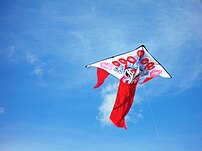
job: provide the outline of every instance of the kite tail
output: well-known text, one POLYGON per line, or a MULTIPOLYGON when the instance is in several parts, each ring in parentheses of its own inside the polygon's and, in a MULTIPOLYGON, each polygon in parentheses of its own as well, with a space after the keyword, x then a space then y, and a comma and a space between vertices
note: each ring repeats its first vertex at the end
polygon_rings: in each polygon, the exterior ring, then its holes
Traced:
POLYGON ((120 83, 118 88, 118 92, 117 94, 115 103, 112 111, 110 116, 110 120, 118 127, 127 129, 126 123, 125 121, 125 117, 129 111, 133 103, 135 91, 136 90, 137 82, 133 84, 127 84, 122 81, 122 79, 121 78, 120 83))
POLYGON ((93 87, 96 88, 97 88, 101 86, 104 82, 107 77, 108 77, 109 73, 106 71, 100 68, 97 68, 97 84, 93 87))

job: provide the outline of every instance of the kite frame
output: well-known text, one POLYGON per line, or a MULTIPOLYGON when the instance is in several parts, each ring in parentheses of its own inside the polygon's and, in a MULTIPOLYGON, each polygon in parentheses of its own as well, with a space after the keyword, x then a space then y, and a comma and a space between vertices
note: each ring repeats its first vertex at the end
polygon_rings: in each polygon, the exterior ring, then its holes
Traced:
POLYGON ((98 62, 105 61, 103 60, 110 59, 121 55, 125 55, 124 54, 132 52, 142 47, 143 48, 144 48, 151 57, 152 58, 158 63, 156 64, 159 64, 165 71, 169 76, 169 78, 173 78, 172 77, 169 73, 163 66, 160 62, 155 59, 155 57, 154 57, 150 54, 148 50, 145 46, 146 45, 140 45, 140 46, 133 50, 119 54, 113 56, 103 59, 100 60, 84 66, 86 67, 84 68, 89 68, 92 66, 89 66, 98 62))

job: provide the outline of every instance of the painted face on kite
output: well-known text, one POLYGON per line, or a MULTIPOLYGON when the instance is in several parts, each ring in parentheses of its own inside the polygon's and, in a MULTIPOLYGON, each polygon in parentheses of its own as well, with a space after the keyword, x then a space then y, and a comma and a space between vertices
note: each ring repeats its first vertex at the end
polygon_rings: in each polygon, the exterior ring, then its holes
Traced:
POLYGON ((112 111, 110 117, 111 121, 118 127, 122 127, 126 129, 127 129, 125 119, 125 117, 129 111, 132 105, 137 84, 142 84, 149 81, 154 78, 158 76, 160 76, 166 78, 171 78, 170 74, 166 71, 164 67, 149 53, 144 45, 142 45, 134 50, 120 55, 113 56, 111 57, 98 62, 87 65, 86 67, 97 67, 97 83, 95 87, 93 88, 97 88, 103 84, 105 79, 107 78, 109 74, 110 74, 119 79, 119 85, 115 103, 112 111))
POLYGON ((125 70, 124 75, 122 79, 123 82, 127 84, 130 84, 138 82, 139 78, 141 74, 141 70, 139 70, 139 68, 136 69, 129 67, 125 70))

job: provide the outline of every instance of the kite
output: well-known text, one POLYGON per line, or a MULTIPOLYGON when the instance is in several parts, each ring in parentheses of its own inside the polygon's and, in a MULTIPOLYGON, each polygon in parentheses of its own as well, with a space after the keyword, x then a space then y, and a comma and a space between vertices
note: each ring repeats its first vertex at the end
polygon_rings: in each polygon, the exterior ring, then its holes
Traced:
POLYGON ((97 83, 94 88, 97 88, 101 86, 109 75, 110 74, 119 79, 119 84, 115 102, 109 118, 116 127, 128 129, 127 128, 125 120, 125 117, 128 113, 133 103, 135 93, 137 85, 139 84, 143 84, 158 76, 160 76, 164 78, 171 78, 171 76, 166 70, 148 51, 144 45, 140 46, 134 50, 125 53, 110 57, 94 63, 84 66, 87 68, 92 67, 96 67, 97 69, 97 83))

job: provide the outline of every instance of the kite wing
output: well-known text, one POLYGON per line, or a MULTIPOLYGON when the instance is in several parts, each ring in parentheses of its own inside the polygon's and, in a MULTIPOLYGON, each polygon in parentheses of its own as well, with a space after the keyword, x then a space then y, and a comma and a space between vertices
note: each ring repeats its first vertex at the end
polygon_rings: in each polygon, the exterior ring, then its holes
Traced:
POLYGON ((142 55, 142 57, 139 62, 140 70, 142 71, 140 75, 140 78, 138 82, 140 84, 142 84, 154 78, 155 77, 160 76, 164 78, 172 78, 171 76, 161 64, 150 54, 146 48, 145 46, 144 48, 144 55, 142 55))
POLYGON ((139 56, 138 56, 140 52, 143 48, 146 48, 143 46, 141 46, 137 48, 136 49, 129 52, 107 58, 97 62, 87 65, 86 66, 87 68, 91 67, 95 67, 100 68, 106 71, 117 78, 120 79, 123 77, 125 70, 128 66, 132 66, 135 67, 138 60, 139 60, 139 56))
MULTIPOLYGON (((166 71, 164 67, 150 54, 144 45, 140 46, 134 50, 130 51, 129 52, 107 58, 97 62, 87 65, 86 66, 87 68, 92 67, 97 67, 97 72, 98 82, 95 88, 99 87, 104 81, 107 77, 109 73, 120 80, 125 74, 125 78, 124 80, 130 82, 128 83, 134 82, 134 74, 126 71, 128 70, 126 69, 132 69, 136 70, 139 69, 140 71, 138 77, 139 75, 139 84, 142 84, 152 79, 157 76, 160 76, 166 78, 171 78, 170 74, 166 71)), ((135 75, 137 76, 137 72, 135 75)))

